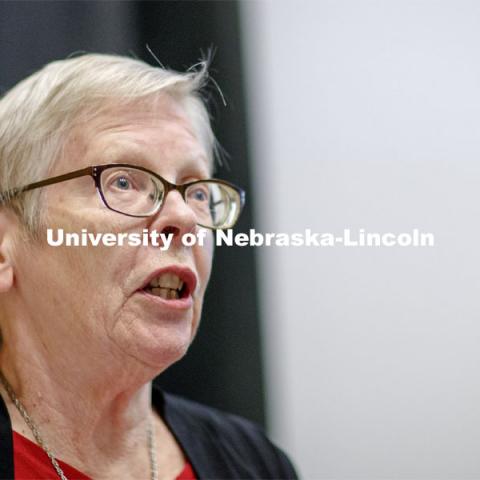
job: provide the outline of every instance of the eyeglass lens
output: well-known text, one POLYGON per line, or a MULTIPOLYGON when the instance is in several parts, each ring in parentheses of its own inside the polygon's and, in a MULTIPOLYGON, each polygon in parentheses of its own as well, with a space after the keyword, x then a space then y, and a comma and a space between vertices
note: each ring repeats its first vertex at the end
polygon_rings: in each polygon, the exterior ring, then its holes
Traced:
MULTIPOLYGON (((101 176, 101 186, 104 199, 109 207, 120 212, 131 215, 146 216, 154 214, 160 207, 163 202, 165 194, 165 187, 161 180, 147 172, 133 168, 121 167, 104 170, 101 176)), ((230 228, 235 222, 240 212, 241 204, 239 193, 233 188, 228 185, 207 180, 201 182, 197 182, 187 188, 185 192, 185 201, 195 213, 198 224, 205 227, 224 228, 230 228)))

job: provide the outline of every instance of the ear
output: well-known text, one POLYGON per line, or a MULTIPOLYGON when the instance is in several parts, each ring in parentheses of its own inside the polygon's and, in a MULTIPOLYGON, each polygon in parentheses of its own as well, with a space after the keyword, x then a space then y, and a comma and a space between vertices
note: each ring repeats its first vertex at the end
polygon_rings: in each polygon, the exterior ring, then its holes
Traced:
POLYGON ((13 260, 13 234, 16 223, 14 215, 7 209, 0 207, 0 293, 7 292, 12 287, 14 275, 13 260))

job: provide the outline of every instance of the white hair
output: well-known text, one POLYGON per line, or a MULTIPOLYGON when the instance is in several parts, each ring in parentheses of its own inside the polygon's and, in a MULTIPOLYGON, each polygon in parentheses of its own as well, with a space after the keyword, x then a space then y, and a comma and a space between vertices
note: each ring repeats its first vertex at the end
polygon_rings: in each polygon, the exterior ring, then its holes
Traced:
MULTIPOLYGON (((208 155, 211 169, 217 152, 217 145, 210 123, 209 115, 201 94, 202 89, 208 80, 207 61, 201 62, 183 74, 161 67, 153 67, 137 59, 103 54, 86 54, 78 57, 52 62, 19 83, 0 99, 0 193, 46 178, 60 154, 70 130, 80 115, 98 115, 107 102, 131 102, 164 92, 172 95, 183 105, 199 139, 208 155)), ((41 223, 40 189, 27 192, 8 202, 12 208, 21 218, 30 232, 35 232, 41 223)))

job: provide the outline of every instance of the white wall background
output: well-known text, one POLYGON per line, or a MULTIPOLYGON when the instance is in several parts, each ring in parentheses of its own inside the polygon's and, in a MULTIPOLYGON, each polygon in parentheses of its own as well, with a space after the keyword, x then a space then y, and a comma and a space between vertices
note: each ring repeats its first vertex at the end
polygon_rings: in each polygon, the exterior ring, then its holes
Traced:
POLYGON ((384 0, 245 0, 241 2, 257 205, 257 230, 279 232, 304 231, 341 232, 344 227, 399 232, 415 228, 436 233, 436 247, 428 249, 266 248, 257 250, 262 270, 262 293, 271 428, 274 438, 292 455, 305 479, 480 479, 480 1, 384 0))

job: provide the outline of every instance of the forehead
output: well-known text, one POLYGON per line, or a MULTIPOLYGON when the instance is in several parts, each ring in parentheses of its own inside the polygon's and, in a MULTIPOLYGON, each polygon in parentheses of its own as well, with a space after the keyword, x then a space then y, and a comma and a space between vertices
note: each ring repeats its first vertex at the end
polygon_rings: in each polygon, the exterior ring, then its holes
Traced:
POLYGON ((154 169, 190 168, 198 170, 200 174, 209 176, 211 169, 210 157, 183 105, 170 95, 164 94, 153 98, 132 102, 127 105, 116 105, 111 102, 104 105, 93 114, 86 113, 79 117, 68 136, 62 157, 55 170, 77 169, 87 165, 124 162, 142 165, 154 169))

